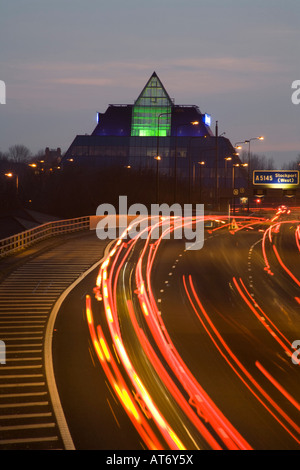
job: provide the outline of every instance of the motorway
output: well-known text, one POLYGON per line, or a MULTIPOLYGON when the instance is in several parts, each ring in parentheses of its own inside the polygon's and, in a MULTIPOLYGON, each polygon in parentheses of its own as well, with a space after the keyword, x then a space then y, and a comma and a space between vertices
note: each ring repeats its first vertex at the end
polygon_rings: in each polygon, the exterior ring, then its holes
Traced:
POLYGON ((73 290, 62 306, 56 322, 53 340, 53 361, 58 390, 75 449, 279 449, 300 450, 300 367, 292 361, 293 341, 300 339, 300 262, 299 218, 285 212, 260 218, 236 218, 236 225, 229 227, 226 216, 205 233, 204 247, 200 250, 186 250, 185 241, 174 239, 174 225, 161 224, 166 233, 171 232, 171 239, 151 240, 151 229, 145 238, 125 234, 108 247, 101 265, 73 290))
MULTIPOLYGON (((186 248, 186 241, 175 238, 184 220, 160 220, 160 237, 154 240, 151 228, 135 232, 133 223, 118 239, 110 242, 98 240, 94 232, 58 239, 1 261, 0 298, 0 338, 6 344, 6 363, 0 365, 0 449, 97 449, 102 450, 177 449, 275 449, 300 450, 300 369, 295 340, 300 340, 300 227, 298 214, 281 211, 250 218, 238 216, 229 224, 226 216, 206 218, 205 241, 202 249, 192 250, 186 248)), ((189 220, 193 225, 204 222, 201 218, 189 220)))

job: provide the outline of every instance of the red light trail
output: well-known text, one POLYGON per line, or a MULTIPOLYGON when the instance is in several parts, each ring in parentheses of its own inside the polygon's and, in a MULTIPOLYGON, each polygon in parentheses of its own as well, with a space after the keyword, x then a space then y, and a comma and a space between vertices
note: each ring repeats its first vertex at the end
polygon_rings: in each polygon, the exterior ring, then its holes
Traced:
MULTIPOLYGON (((252 449, 251 445, 245 440, 211 399, 195 378, 181 357, 170 337, 163 319, 162 312, 158 309, 151 282, 154 262, 158 255, 161 244, 167 232, 173 232, 182 226, 184 222, 169 225, 164 229, 165 220, 161 220, 158 225, 161 230, 160 238, 153 243, 150 233, 158 227, 149 227, 128 241, 127 235, 131 227, 118 239, 100 267, 94 292, 96 301, 102 302, 105 314, 106 323, 110 336, 108 341, 99 323, 95 325, 90 296, 86 297, 86 314, 92 343, 99 361, 112 388, 148 449, 187 449, 191 442, 198 448, 197 444, 191 437, 185 441, 183 430, 191 423, 191 429, 195 429, 211 449, 252 449), (140 349, 166 389, 185 417, 184 424, 178 416, 179 433, 169 421, 141 377, 134 364, 122 336, 120 321, 125 316, 129 320, 140 349), (139 254, 130 278, 131 286, 127 285, 124 280, 126 270, 132 256, 139 254), (152 345, 155 344, 168 367, 164 364, 152 345), (142 326, 143 321, 148 326, 147 334, 142 326), (124 298, 122 305, 120 299, 124 298)), ((209 337, 219 352, 243 384, 280 425, 299 443, 300 428, 271 397, 255 379, 232 351, 216 328, 198 296, 191 275, 187 281, 184 275, 183 282, 188 305, 193 309, 209 337)), ((243 280, 233 277, 234 286, 246 305, 287 354, 291 357, 291 343, 252 298, 243 280)), ((284 264, 275 246, 272 235, 279 232, 281 222, 277 222, 266 229, 262 239, 262 254, 267 272, 272 274, 266 246, 267 241, 273 245, 273 250, 280 265, 289 276, 299 285, 299 281, 284 264)), ((256 367, 294 406, 299 407, 297 402, 266 370, 257 360, 256 367)), ((249 219, 241 216, 238 228, 231 231, 232 234, 265 222, 262 218, 249 219)), ((295 240, 299 251, 299 223, 295 230, 295 240)), ((227 217, 223 217, 223 226, 216 229, 229 228, 231 224, 226 224, 227 217)), ((203 219, 198 221, 191 217, 189 224, 203 223, 203 219)), ((204 220, 212 220, 211 216, 204 220)), ((295 221, 288 221, 290 225, 295 221)))

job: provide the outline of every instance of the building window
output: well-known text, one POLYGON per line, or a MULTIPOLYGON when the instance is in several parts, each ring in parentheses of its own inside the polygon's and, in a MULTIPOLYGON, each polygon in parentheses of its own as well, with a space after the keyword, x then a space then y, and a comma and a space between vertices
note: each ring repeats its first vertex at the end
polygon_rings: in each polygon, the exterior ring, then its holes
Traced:
POLYGON ((135 103, 133 107, 131 136, 150 137, 154 137, 159 136, 163 137, 170 136, 171 132, 171 116, 172 102, 159 79, 155 74, 153 74, 135 103))

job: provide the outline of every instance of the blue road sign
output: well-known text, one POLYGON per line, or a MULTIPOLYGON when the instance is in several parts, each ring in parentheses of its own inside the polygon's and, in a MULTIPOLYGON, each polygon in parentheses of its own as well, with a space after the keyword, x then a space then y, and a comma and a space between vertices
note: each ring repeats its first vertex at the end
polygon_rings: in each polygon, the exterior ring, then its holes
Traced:
POLYGON ((267 187, 283 189, 294 187, 299 185, 299 170, 253 170, 253 185, 259 185, 267 187))

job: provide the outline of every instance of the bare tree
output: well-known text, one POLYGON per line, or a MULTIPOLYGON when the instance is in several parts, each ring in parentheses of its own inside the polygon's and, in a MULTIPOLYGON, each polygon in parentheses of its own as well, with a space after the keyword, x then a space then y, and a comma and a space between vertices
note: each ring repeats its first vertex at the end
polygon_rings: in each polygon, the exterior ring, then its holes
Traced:
POLYGON ((34 158, 37 159, 41 159, 45 157, 45 150, 43 149, 38 150, 34 155, 34 158))
POLYGON ((283 165, 282 168, 284 170, 300 170, 300 154, 298 154, 295 161, 292 161, 283 165))
POLYGON ((0 152, 0 161, 7 161, 7 154, 1 151, 0 152))
MULTIPOLYGON (((250 171, 257 170, 273 170, 274 168, 274 162, 273 158, 268 158, 264 155, 254 154, 255 153, 250 153, 250 171)), ((241 157, 241 161, 244 163, 248 163, 248 152, 244 151, 243 150, 241 157)))
POLYGON ((8 158, 16 163, 19 163, 28 161, 31 156, 31 152, 30 151, 26 146, 18 144, 18 145, 11 146, 8 151, 8 158))

